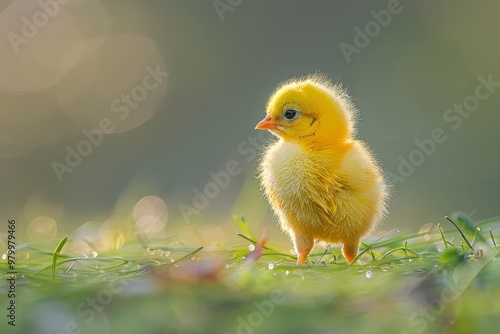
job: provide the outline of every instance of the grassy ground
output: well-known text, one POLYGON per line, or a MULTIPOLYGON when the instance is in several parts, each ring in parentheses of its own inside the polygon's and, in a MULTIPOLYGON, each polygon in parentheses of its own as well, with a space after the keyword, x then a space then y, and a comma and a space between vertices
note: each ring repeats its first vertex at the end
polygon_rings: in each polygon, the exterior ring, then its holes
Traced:
POLYGON ((175 237, 155 240, 127 242, 119 249, 91 253, 85 257, 73 257, 65 239, 47 243, 16 245, 16 265, 15 298, 8 298, 10 270, 7 261, 3 261, 0 269, 4 277, 0 286, 0 301, 3 312, 0 333, 275 333, 493 333, 500 324, 500 270, 496 240, 500 240, 500 218, 474 223, 465 215, 457 213, 437 226, 413 235, 400 231, 392 231, 379 238, 367 238, 360 248, 361 254, 354 264, 348 266, 337 247, 316 249, 305 266, 295 266, 295 257, 288 252, 290 245, 272 245, 272 238, 263 247, 242 218, 235 218, 235 232, 241 236, 241 243, 209 250, 181 245, 175 237), (15 328, 8 324, 9 300, 15 300, 16 310, 15 328))

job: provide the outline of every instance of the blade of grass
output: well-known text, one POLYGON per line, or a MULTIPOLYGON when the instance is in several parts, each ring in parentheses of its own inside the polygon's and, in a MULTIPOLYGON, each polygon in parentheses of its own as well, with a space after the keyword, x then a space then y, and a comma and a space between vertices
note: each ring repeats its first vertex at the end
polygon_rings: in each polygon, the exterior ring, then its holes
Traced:
MULTIPOLYGON (((257 241, 250 238, 246 236, 239 232, 237 232, 236 235, 252 243, 253 244, 257 244, 257 241)), ((265 249, 267 249, 267 247, 265 246, 262 247, 265 249)))
POLYGON ((444 231, 440 223, 438 223, 438 228, 441 235, 441 237, 443 241, 445 248, 448 248, 448 242, 445 235, 444 231))
POLYGON ((244 217, 240 217, 235 215, 234 217, 233 215, 233 220, 236 222, 240 229, 244 234, 249 236, 255 240, 256 240, 256 238, 250 231, 247 223, 244 217))
POLYGON ((462 251, 464 254, 467 253, 466 249, 465 249, 463 241, 461 241, 460 244, 462 251))
POLYGON ((320 257, 315 264, 316 265, 318 265, 323 258, 327 253, 329 250, 327 247, 324 252, 320 257))
POLYGON ((60 241, 55 250, 53 254, 52 261, 52 278, 55 279, 56 275, 56 267, 57 261, 59 254, 64 246, 68 239, 68 235, 65 235, 61 241, 60 241))
MULTIPOLYGON (((66 263, 71 263, 69 268, 64 272, 66 273, 70 270, 73 265, 77 263, 81 266, 90 269, 95 270, 95 266, 88 266, 81 263, 88 261, 97 262, 115 262, 119 261, 120 263, 116 265, 111 266, 104 268, 107 270, 116 268, 128 263, 129 261, 118 257, 100 258, 100 259, 84 257, 80 257, 76 258, 75 257, 71 258, 68 258, 61 261, 55 265, 56 267, 66 263)), ((40 269, 34 272, 31 276, 34 276, 54 266, 51 264, 40 269)), ((62 258, 60 255, 58 258, 62 258)))
POLYGON ((383 259, 387 256, 395 252, 400 251, 404 251, 405 253, 405 258, 408 258, 408 253, 409 253, 413 254, 416 258, 420 258, 421 256, 416 252, 410 249, 401 247, 402 248, 393 249, 384 254, 381 258, 382 259, 383 259))
MULTIPOLYGON (((467 233, 474 234, 472 235, 476 234, 476 224, 470 219, 470 215, 468 215, 462 212, 456 212, 452 214, 452 218, 457 224, 460 227, 467 233)), ((486 242, 485 238, 480 234, 478 234, 477 237, 480 241, 485 242, 486 242)), ((473 244, 473 242, 470 243, 473 244)))
POLYGON ((121 240, 123 237, 123 235, 121 231, 121 227, 119 227, 116 231, 114 235, 112 240, 111 247, 112 250, 116 250, 120 248, 119 246, 120 242, 120 238, 121 240))
POLYGON ((474 247, 473 247, 465 236, 464 234, 458 227, 453 220, 452 220, 447 216, 445 216, 445 220, 446 219, 453 224, 458 231, 461 235, 463 239, 465 242, 474 253, 475 251, 474 247))
POLYGON ((68 272, 72 269, 76 262, 72 262, 68 267, 64 273, 64 275, 68 274, 68 272))
POLYGON ((205 247, 201 246, 190 252, 184 256, 178 259, 173 262, 171 262, 159 265, 160 266, 169 265, 173 265, 181 262, 199 252, 205 247))
POLYGON ((496 242, 493 236, 491 228, 489 228, 489 233, 494 246, 495 246, 495 249, 498 250, 498 247, 496 242))
POLYGON ((373 243, 371 244, 356 256, 354 259, 349 265, 350 266, 354 263, 364 254, 372 248, 377 243, 388 235, 394 232, 398 232, 401 230, 397 229, 393 229, 393 230, 387 232, 380 237, 373 243))
MULTIPOLYGON (((261 254, 264 255, 279 255, 288 257, 292 258, 296 260, 297 258, 297 257, 292 255, 281 252, 269 247, 264 245, 263 248, 263 249, 268 250, 275 253, 271 254, 261 254)), ((236 235, 248 241, 253 244, 257 244, 257 241, 252 239, 251 238, 244 235, 239 232, 237 232, 236 235)))
MULTIPOLYGON (((473 239, 472 238, 471 244, 474 244, 476 239, 479 238, 480 234, 481 233, 479 233, 481 229, 479 228, 481 227, 476 227, 473 239)), ((481 238, 482 241, 483 240, 485 238, 481 238)))

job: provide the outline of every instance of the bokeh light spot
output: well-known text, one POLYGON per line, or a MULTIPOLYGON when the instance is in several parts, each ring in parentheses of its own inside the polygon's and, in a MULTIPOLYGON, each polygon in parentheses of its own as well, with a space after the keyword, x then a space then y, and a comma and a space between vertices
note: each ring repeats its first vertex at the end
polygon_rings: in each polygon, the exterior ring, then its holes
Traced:
POLYGON ((146 196, 137 202, 134 208, 133 213, 138 231, 147 235, 151 235, 159 232, 164 229, 166 222, 168 219, 168 210, 165 202, 160 198, 156 196, 146 196))
POLYGON ((40 216, 33 219, 29 224, 27 229, 29 241, 43 241, 53 239, 57 236, 57 224, 55 220, 49 217, 40 216))

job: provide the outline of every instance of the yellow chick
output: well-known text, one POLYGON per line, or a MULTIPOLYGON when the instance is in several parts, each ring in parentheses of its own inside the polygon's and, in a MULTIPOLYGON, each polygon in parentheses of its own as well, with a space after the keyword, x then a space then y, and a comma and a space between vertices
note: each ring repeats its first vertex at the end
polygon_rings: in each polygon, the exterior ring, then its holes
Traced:
POLYGON ((342 253, 350 264, 357 255, 360 238, 371 230, 385 214, 388 191, 381 170, 369 149, 360 141, 355 138, 355 118, 356 110, 348 94, 340 85, 331 83, 326 77, 318 75, 289 80, 277 88, 268 101, 265 118, 257 124, 256 129, 270 131, 279 138, 265 149, 259 168, 260 179, 266 195, 284 230, 289 234, 298 255, 297 264, 304 264, 315 242, 342 243, 342 253))

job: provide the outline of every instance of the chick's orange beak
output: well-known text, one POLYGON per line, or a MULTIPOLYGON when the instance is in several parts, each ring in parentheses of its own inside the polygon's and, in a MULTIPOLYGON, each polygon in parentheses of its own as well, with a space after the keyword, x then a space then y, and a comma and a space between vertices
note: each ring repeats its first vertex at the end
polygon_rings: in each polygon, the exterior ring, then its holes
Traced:
POLYGON ((278 124, 272 121, 270 115, 268 115, 256 125, 255 129, 262 130, 274 130, 278 129, 278 124))

